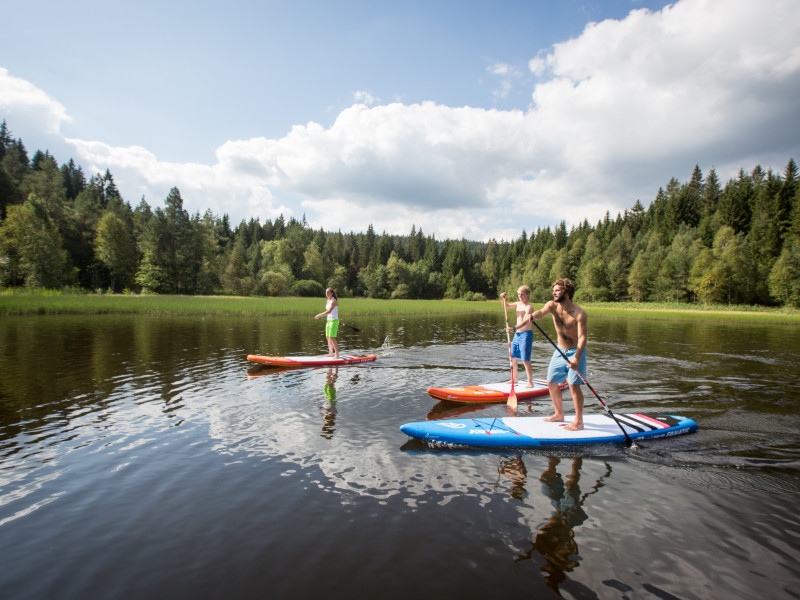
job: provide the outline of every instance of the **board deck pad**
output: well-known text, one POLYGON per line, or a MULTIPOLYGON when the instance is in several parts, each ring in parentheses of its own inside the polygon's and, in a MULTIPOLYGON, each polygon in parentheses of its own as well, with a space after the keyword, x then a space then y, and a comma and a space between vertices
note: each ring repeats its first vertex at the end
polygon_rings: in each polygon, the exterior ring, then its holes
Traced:
POLYGON ((569 422, 548 422, 542 417, 495 417, 414 422, 401 425, 400 430, 408 436, 430 442, 492 448, 498 448, 585 445, 607 443, 624 445, 627 441, 619 426, 623 427, 631 439, 655 439, 690 433, 698 429, 697 423, 691 419, 679 416, 659 414, 615 414, 619 425, 605 413, 584 415, 584 430, 570 431, 564 428, 569 422))
POLYGON ((279 357, 273 356, 251 355, 246 356, 248 360, 265 365, 278 366, 336 366, 354 364, 376 360, 376 355, 370 355, 340 354, 339 358, 325 355, 317 356, 283 356, 279 357))
MULTIPOLYGON (((475 402, 479 403, 500 402, 506 402, 511 392, 510 382, 503 382, 450 388, 428 388, 427 393, 435 399, 458 402, 475 402)), ((514 391, 517 399, 525 399, 549 395, 546 379, 536 378, 532 380, 533 387, 527 387, 527 380, 523 380, 515 384, 514 391)), ((568 387, 566 382, 560 385, 562 390, 568 387)))

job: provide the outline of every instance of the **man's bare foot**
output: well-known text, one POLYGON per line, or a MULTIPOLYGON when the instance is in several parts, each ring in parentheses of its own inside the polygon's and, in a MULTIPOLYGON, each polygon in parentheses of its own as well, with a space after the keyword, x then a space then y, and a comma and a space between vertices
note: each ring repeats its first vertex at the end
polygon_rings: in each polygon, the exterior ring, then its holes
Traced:
POLYGON ((584 427, 582 420, 578 422, 574 422, 570 424, 565 426, 564 429, 570 431, 577 431, 582 430, 584 427))
POLYGON ((529 381, 526 386, 526 388, 533 388, 533 386, 532 382, 529 381))
POLYGON ((561 422, 565 419, 563 415, 556 414, 552 416, 542 419, 546 422, 561 422))

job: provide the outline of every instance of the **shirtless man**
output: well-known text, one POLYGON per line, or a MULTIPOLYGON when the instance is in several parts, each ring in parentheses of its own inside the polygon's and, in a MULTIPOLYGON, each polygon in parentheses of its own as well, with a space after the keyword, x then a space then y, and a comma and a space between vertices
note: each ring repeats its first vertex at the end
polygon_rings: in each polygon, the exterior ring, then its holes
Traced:
POLYGON ((547 421, 564 421, 564 413, 562 403, 562 394, 559 384, 567 378, 576 411, 574 422, 565 426, 566 430, 583 430, 583 416, 584 398, 581 387, 582 383, 578 371, 585 377, 586 366, 587 318, 586 312, 572 301, 575 288, 574 283, 569 279, 558 279, 553 285, 553 300, 546 303, 543 308, 534 312, 531 318, 538 320, 548 313, 552 314, 560 348, 569 359, 568 364, 558 351, 554 350, 549 366, 547 378, 550 395, 554 408, 554 415, 545 419, 547 421))
POLYGON ((531 361, 531 352, 533 336, 532 327, 532 317, 533 309, 529 302, 530 288, 526 285, 522 285, 517 292, 520 301, 506 304, 506 292, 501 292, 504 307, 516 308, 517 321, 516 326, 506 328, 509 333, 514 332, 514 337, 511 343, 511 359, 513 383, 517 383, 518 359, 523 361, 528 381, 527 388, 533 388, 531 361))

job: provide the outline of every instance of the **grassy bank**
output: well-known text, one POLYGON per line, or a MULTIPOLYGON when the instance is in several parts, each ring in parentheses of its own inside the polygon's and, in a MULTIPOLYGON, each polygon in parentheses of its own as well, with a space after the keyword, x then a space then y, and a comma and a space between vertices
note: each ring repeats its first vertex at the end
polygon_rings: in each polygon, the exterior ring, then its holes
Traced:
POLYGON ((704 305, 691 305, 675 303, 595 303, 583 305, 590 316, 598 316, 618 318, 636 318, 676 320, 736 321, 741 322, 764 323, 779 323, 800 325, 800 311, 792 309, 750 306, 704 305))
MULTIPOLYGON (((69 293, 42 291, 8 290, 0 293, 0 316, 42 314, 130 314, 252 316, 274 315, 278 316, 309 315, 323 311, 325 298, 194 296, 148 296, 69 293)), ((617 318, 675 319, 800 324, 800 311, 795 310, 740 306, 706 306, 679 304, 637 303, 593 303, 583 305, 589 315, 617 318)), ((498 301, 474 302, 450 300, 382 300, 366 298, 341 298, 340 302, 342 313, 349 317, 375 315, 415 315, 468 313, 501 311, 498 301)))
MULTIPOLYGON (((164 314, 187 315, 254 316, 274 315, 279 316, 310 315, 324 311, 326 298, 200 296, 114 295, 0 292, 0 315, 51 314, 164 314)), ((497 310, 497 303, 441 300, 383 300, 364 298, 340 298, 341 312, 349 316, 416 314, 447 314, 477 312, 497 310)))

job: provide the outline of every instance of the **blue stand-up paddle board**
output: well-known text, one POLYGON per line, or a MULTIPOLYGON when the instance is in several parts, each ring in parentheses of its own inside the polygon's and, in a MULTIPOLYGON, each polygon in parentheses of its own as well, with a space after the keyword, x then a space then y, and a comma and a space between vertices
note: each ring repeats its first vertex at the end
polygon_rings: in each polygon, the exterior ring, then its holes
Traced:
MULTIPOLYGON (((491 448, 512 448, 606 444, 626 444, 626 439, 619 426, 607 413, 583 415, 584 429, 576 431, 565 430, 565 425, 571 422, 550 422, 541 417, 512 417, 452 419, 406 423, 399 429, 408 436, 429 442, 491 448)), ((697 422, 685 417, 657 414, 614 414, 617 419, 632 440, 663 438, 694 432, 698 429, 697 422)))

